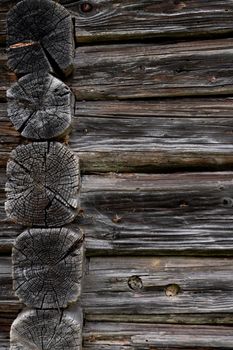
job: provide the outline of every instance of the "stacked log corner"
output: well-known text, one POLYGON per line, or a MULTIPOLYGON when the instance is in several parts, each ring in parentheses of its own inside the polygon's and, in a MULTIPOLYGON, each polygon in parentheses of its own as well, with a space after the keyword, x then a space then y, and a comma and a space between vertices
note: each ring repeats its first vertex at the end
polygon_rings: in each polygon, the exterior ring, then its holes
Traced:
POLYGON ((19 131, 22 137, 22 144, 12 151, 7 166, 6 200, 5 207, 7 215, 12 221, 25 227, 14 243, 12 256, 13 262, 13 292, 26 307, 12 324, 10 335, 11 350, 25 349, 82 349, 82 312, 78 302, 81 294, 84 259, 83 231, 65 226, 71 223, 77 215, 79 206, 80 175, 78 158, 64 143, 70 128, 74 106, 74 97, 68 86, 59 79, 72 73, 74 54, 74 44, 72 19, 68 11, 56 2, 48 0, 22 0, 8 14, 8 67, 21 78, 7 90, 8 106, 8 115, 15 128, 19 131))

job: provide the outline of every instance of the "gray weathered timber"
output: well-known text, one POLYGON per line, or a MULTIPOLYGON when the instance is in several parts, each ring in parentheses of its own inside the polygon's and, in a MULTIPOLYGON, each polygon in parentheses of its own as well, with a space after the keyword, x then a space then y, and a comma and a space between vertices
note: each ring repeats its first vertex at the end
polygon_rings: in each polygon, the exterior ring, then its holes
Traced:
MULTIPOLYGON (((132 322, 160 323, 213 324, 233 324, 233 303, 232 299, 233 287, 231 280, 233 267, 232 258, 211 258, 167 257, 152 256, 146 257, 109 257, 104 256, 97 258, 91 257, 87 266, 81 301, 86 319, 96 321, 132 322), (167 291, 172 284, 180 287, 177 294, 169 297, 167 291), (141 281, 140 287, 132 287, 130 283, 133 277, 141 281)), ((7 310, 8 314, 16 315, 23 305, 14 295, 12 290, 11 263, 10 257, 0 258, 0 265, 1 269, 0 278, 1 285, 0 304, 1 315, 5 324, 9 324, 12 320, 12 316, 8 321, 3 319, 7 310)))
MULTIPOLYGON (((90 6, 81 7, 83 2, 70 0, 60 0, 59 2, 65 6, 75 18, 76 28, 76 42, 81 43, 103 41, 108 41, 156 38, 177 38, 197 36, 203 38, 209 35, 232 35, 233 7, 231 0, 204 0, 181 1, 161 0, 97 0, 88 2, 90 6)), ((3 43, 6 38, 6 11, 20 0, 2 0, 0 8, 0 42, 3 43)))
MULTIPOLYGON (((72 88, 78 100, 131 99, 175 96, 230 95, 233 91, 233 39, 223 39, 221 40, 211 40, 162 44, 145 43, 139 44, 113 45, 81 46, 76 49, 75 66, 75 72, 67 81, 68 86, 72 88)), ((0 98, 5 98, 5 92, 15 78, 13 74, 8 73, 4 65, 5 56, 1 51, 0 64, 3 60, 1 83, 0 81, 0 98)))
MULTIPOLYGON (((220 350, 231 349, 232 335, 232 327, 188 326, 181 326, 177 325, 172 327, 165 325, 151 325, 143 323, 120 323, 86 322, 84 328, 84 343, 83 350, 131 350, 140 349, 150 350, 156 338, 156 349, 161 350, 189 350, 220 350), (142 345, 138 343, 146 338, 149 341, 142 345), (173 340, 180 343, 173 347, 173 340), (166 348, 163 347, 166 342, 166 348)), ((6 331, 0 334, 0 350, 9 350, 9 342, 6 331)))
MULTIPOLYGON (((77 101, 70 139, 70 147, 80 157, 82 173, 114 171, 118 172, 149 172, 176 169, 231 169, 233 162, 233 143, 232 139, 233 121, 232 117, 233 101, 231 97, 206 98, 185 98, 163 99, 148 101, 77 101)), ((9 156, 10 151, 18 145, 22 140, 7 118, 6 103, 0 103, 1 151, 0 166, 4 166, 9 156)))
POLYGON ((57 142, 36 142, 31 144, 19 146, 11 152, 9 160, 7 164, 7 174, 6 193, 7 197, 5 205, 6 212, 10 219, 26 226, 32 226, 53 227, 62 226, 72 221, 78 213, 79 200, 78 195, 78 191, 80 186, 79 171, 79 164, 78 159, 70 149, 62 144, 57 142))
POLYGON ((8 65, 10 69, 19 74, 23 74, 35 72, 42 70, 48 72, 53 72, 59 75, 69 75, 73 69, 74 45, 72 18, 67 10, 55 1, 45 0, 24 0, 20 2, 9 11, 7 17, 7 27, 8 65))
POLYGON ((20 313, 12 325, 10 335, 11 350, 38 350, 42 349, 47 350, 53 349, 60 350, 68 349, 75 350, 81 349, 82 337, 82 313, 80 309, 74 306, 71 310, 66 310, 61 313, 57 311, 26 309, 20 313))
MULTIPOLYGON (((161 255, 207 255, 233 256, 233 242, 232 238, 233 230, 232 214, 233 192, 233 172, 228 172, 211 173, 142 174, 119 174, 83 176, 80 200, 82 204, 79 218, 71 225, 75 228, 78 224, 85 231, 86 239, 87 255, 91 256, 105 254, 148 255, 152 254, 161 255)), ((12 223, 5 215, 3 206, 4 198, 4 193, 2 188, 0 213, 1 223, 0 235, 1 239, 1 251, 7 252, 11 250, 12 243, 15 236, 22 232, 22 228, 12 223)), ((1 176, 3 183, 5 183, 5 177, 1 176)))
POLYGON ((84 288, 82 296, 82 304, 86 314, 93 315, 136 315, 145 315, 149 320, 152 315, 165 314, 190 314, 232 313, 232 321, 233 319, 233 285, 232 280, 233 266, 233 262, 232 258, 228 259, 211 258, 194 258, 160 257, 156 256, 150 257, 104 257, 90 259, 88 273, 85 277, 84 282, 84 288), (171 295, 166 292, 171 285, 178 285, 177 292, 171 295), (141 282, 131 286, 132 277, 136 278, 141 282))
POLYGON ((32 74, 28 74, 22 78, 9 89, 7 90, 8 108, 8 116, 14 125, 14 126, 21 134, 23 136, 30 139, 48 140, 65 134, 70 126, 72 115, 74 111, 74 98, 68 86, 58 79, 49 74, 43 74, 39 72, 32 74))
POLYGON ((81 293, 81 285, 83 272, 84 254, 83 241, 84 237, 82 232, 72 231, 66 228, 59 229, 33 229, 24 231, 16 240, 13 249, 13 289, 21 301, 28 306, 36 308, 47 309, 65 308, 69 304, 77 301, 81 293))
POLYGON ((84 330, 84 350, 95 350, 99 349, 106 350, 131 350, 135 349, 142 350, 148 350, 152 349, 161 350, 213 350, 220 349, 218 350, 232 349, 233 337, 231 327, 188 326, 178 325, 174 326, 162 325, 153 325, 126 323, 107 323, 101 322, 97 323, 91 322, 86 322, 84 330))

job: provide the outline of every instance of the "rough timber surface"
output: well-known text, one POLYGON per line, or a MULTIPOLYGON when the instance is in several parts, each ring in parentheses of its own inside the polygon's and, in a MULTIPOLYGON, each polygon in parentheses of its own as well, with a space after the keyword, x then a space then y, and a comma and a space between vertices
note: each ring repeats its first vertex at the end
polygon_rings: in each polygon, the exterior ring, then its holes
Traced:
MULTIPOLYGON (((80 157, 81 169, 82 173, 101 172, 159 172, 163 170, 194 169, 213 169, 217 170, 232 169, 233 159, 233 143, 232 139, 233 121, 232 117, 233 97, 204 97, 200 98, 184 98, 164 99, 149 101, 77 101, 69 143, 70 148, 80 157)), ((7 116, 6 103, 0 103, 0 123, 1 133, 0 138, 1 148, 0 167, 5 166, 11 150, 24 141, 15 130, 7 116)))
POLYGON ((68 11, 62 6, 55 1, 45 0, 22 0, 7 13, 7 43, 8 65, 11 70, 18 74, 24 74, 36 72, 40 70, 56 73, 62 76, 69 75, 73 69, 74 46, 73 31, 73 26, 71 17, 68 11))
POLYGON ((14 243, 12 258, 13 282, 13 289, 15 293, 22 302, 30 307, 45 309, 65 308, 70 304, 75 302, 80 298, 81 292, 81 287, 83 272, 84 254, 83 239, 84 241, 83 233, 79 231, 71 231, 64 227, 57 229, 30 229, 25 231, 19 235, 14 243))
MULTIPOLYGON (((218 324, 225 323, 233 325, 233 304, 232 297, 233 293, 232 276, 233 269, 232 258, 201 258, 179 257, 160 257, 155 255, 146 257, 90 257, 84 279, 81 303, 87 320, 99 321, 130 322, 134 321, 152 323, 164 322, 173 323, 189 323, 218 324)), ((11 264, 10 257, 0 259, 1 268, 0 281, 4 289, 0 296, 0 308, 2 316, 6 313, 6 309, 13 314, 18 312, 23 306, 14 295, 10 287, 11 281, 11 264)))
POLYGON ((72 115, 74 111, 74 99, 69 87, 60 80, 49 74, 43 74, 40 72, 33 74, 28 74, 20 79, 7 90, 7 104, 8 102, 7 114, 14 126, 20 133, 24 137, 29 139, 46 140, 60 136, 67 133, 71 123, 72 115))
MULTIPOLYGON (((129 255, 148 255, 152 254, 161 255, 176 255, 233 256, 233 242, 232 238, 233 226, 232 220, 233 194, 233 172, 208 173, 144 174, 115 174, 82 176, 82 188, 80 200, 82 204, 79 217, 73 225, 80 225, 86 236, 87 256, 100 255, 118 255, 122 254, 129 255)), ((1 252, 10 252, 14 237, 23 231, 19 225, 14 225, 5 215, 3 204, 5 198, 2 186, 1 197, 1 248, 1 252)), ((5 176, 1 175, 1 179, 5 184, 5 176)))
POLYGON ((60 227, 72 221, 77 214, 79 203, 79 198, 78 194, 80 186, 79 170, 79 160, 69 148, 58 142, 35 142, 27 145, 20 145, 11 152, 6 171, 7 175, 6 190, 6 200, 5 207, 8 217, 15 222, 26 226, 49 227, 60 227))
MULTIPOLYGON (((233 91, 233 38, 228 39, 208 40, 165 44, 143 43, 137 44, 82 46, 77 48, 74 64, 75 68, 74 74, 65 81, 73 91, 78 100, 145 99, 157 97, 218 95, 230 95, 233 91)), ((6 56, 1 50, 0 61, 1 66, 0 71, 2 75, 0 86, 0 98, 5 99, 6 90, 16 78, 13 74, 7 71, 6 62, 6 56)))
MULTIPOLYGON (((150 325, 143 323, 136 324, 134 323, 126 323, 86 322, 84 327, 83 340, 83 350, 131 350, 140 349, 150 350, 156 346, 156 350, 221 350, 232 349, 232 327, 195 326, 180 326, 178 325, 170 327, 166 325, 150 325)), ((0 335, 0 350, 9 350, 9 341, 5 332, 0 335)))
MULTIPOLYGON (((139 39, 168 38, 179 38, 196 36, 205 38, 210 35, 232 35, 233 7, 231 0, 194 0, 190 1, 184 0, 124 0, 94 0, 90 1, 91 6, 82 7, 84 1, 76 0, 60 0, 59 3, 65 6, 70 12, 75 19, 76 39, 77 43, 82 43, 102 41, 110 41, 139 39)), ((6 12, 16 4, 20 0, 2 0, 0 7, 0 42, 4 43, 6 36, 6 12)))
POLYGON ((77 350, 81 350, 82 334, 82 314, 80 308, 74 308, 70 310, 66 309, 62 314, 57 310, 46 310, 26 309, 21 312, 13 323, 11 328, 10 339, 11 350, 38 350, 42 349, 47 350, 51 349, 64 350, 64 349, 77 350))

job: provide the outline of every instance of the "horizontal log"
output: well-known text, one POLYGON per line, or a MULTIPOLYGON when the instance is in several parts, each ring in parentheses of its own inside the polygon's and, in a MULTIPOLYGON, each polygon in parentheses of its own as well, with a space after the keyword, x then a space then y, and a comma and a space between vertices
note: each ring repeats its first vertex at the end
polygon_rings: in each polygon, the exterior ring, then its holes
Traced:
MULTIPOLYGON (((149 323, 158 322, 197 324, 196 322, 212 324, 233 324, 233 303, 232 298, 233 294, 232 275, 233 269, 232 258, 199 258, 177 257, 161 257, 157 256, 149 257, 90 257, 88 267, 83 282, 83 290, 81 302, 87 320, 101 321, 128 322, 132 321, 149 323)), ((17 313, 23 306, 14 295, 10 285, 11 279, 11 260, 9 256, 0 259, 1 272, 0 281, 4 289, 0 296, 0 309, 4 314, 4 310, 17 313)))
MULTIPOLYGON (((191 37, 193 36, 204 37, 211 35, 231 35, 232 31, 233 9, 232 1, 209 0, 204 2, 200 0, 191 1, 153 0, 94 0, 83 5, 84 2, 69 0, 59 0, 71 13, 75 20, 76 37, 77 43, 82 43, 102 41, 110 41, 134 39, 170 38, 191 37)), ((6 38, 6 11, 20 0, 2 0, 0 12, 0 42, 3 43, 6 38)))
MULTIPOLYGON (((119 172, 157 172, 162 170, 193 169, 231 169, 233 162, 233 145, 232 138, 233 122, 232 118, 233 98, 229 97, 217 98, 185 98, 165 99, 150 101, 103 101, 77 102, 75 114, 73 121, 73 129, 70 138, 69 145, 79 156, 83 173, 112 171, 119 172)), ((5 166, 11 150, 24 141, 14 129, 7 116, 6 103, 0 103, 0 127, 1 133, 0 138, 1 148, 0 166, 5 166)))
POLYGON ((160 350, 164 349, 169 350, 209 350, 220 349, 218 350, 232 349, 233 336, 232 335, 232 327, 186 326, 181 326, 153 325, 122 323, 89 323, 87 322, 84 329, 84 349, 89 350, 100 349, 107 350, 120 350, 143 349, 147 350, 152 349, 160 350))
MULTIPOLYGON (((233 256, 233 245, 232 234, 233 230, 232 215, 233 200, 232 195, 233 187, 232 182, 233 172, 220 172, 218 173, 186 173, 164 174, 129 174, 87 175, 82 177, 82 189, 80 199, 82 204, 82 208, 76 221, 73 225, 80 225, 86 236, 87 255, 120 254, 132 255, 136 254, 179 255, 207 255, 233 256)), ((3 189, 0 194, 0 209, 1 229, 0 233, 1 251, 10 252, 14 237, 22 231, 22 227, 18 226, 7 220, 3 205, 4 201, 4 194, 3 189)), ((5 181, 4 171, 0 177, 3 188, 5 181)))
MULTIPOLYGON (((196 350, 224 350, 232 348, 232 327, 189 326, 180 326, 178 325, 170 327, 166 325, 153 325, 124 323, 85 322, 83 338, 84 339, 83 350, 95 350, 99 349, 108 350, 125 350, 142 349, 141 341, 143 341, 143 349, 148 350, 156 341, 156 349, 160 350, 164 350, 164 344, 166 344, 166 350, 196 350), (145 339, 148 340, 144 345, 145 339)), ((9 350, 9 346, 8 333, 3 331, 0 335, 0 350, 9 350)))
POLYGON ((182 258, 172 258, 154 256, 152 257, 124 257, 110 257, 90 258, 88 273, 84 279, 84 288, 82 298, 82 303, 86 314, 135 315, 147 315, 148 320, 152 315, 172 313, 175 314, 179 313, 188 314, 190 313, 203 314, 232 312, 232 321, 233 319, 233 305, 232 298, 233 294, 232 275, 233 271, 232 258, 228 259, 182 258))
MULTIPOLYGON (((71 87, 78 100, 132 99, 174 96, 192 96, 215 95, 219 94, 228 95, 233 93, 233 69, 232 65, 233 55, 233 39, 224 39, 220 40, 211 40, 175 43, 169 44, 139 44, 113 45, 81 46, 76 49, 75 64, 75 71, 72 77, 66 79, 66 83, 71 87)), ((0 72, 1 76, 0 93, 0 98, 4 100, 6 90, 16 78, 12 73, 8 72, 6 65, 6 57, 2 50, 0 56, 0 72)))

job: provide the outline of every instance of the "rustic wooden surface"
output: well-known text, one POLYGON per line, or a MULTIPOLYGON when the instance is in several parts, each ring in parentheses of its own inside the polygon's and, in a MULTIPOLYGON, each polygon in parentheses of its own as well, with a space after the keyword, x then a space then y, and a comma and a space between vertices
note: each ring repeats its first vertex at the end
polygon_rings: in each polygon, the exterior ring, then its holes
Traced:
MULTIPOLYGON (((94 321, 105 320, 123 322, 141 321, 149 323, 153 322, 184 323, 206 323, 219 324, 224 323, 233 324, 231 314, 233 310, 233 303, 232 299, 233 291, 232 278, 233 262, 232 258, 200 258, 178 257, 160 257, 155 255, 147 257, 90 257, 84 280, 81 302, 86 319, 94 321), (178 286, 176 293, 168 293, 172 285, 178 286), (131 285, 136 278, 140 283, 131 285)), ((11 273, 11 263, 10 258, 0 258, 1 264, 4 268, 0 275, 0 281, 5 290, 0 299, 0 310, 6 309, 13 314, 21 310, 23 305, 14 294, 11 287, 12 280, 11 273)))
POLYGON ((13 124, 16 130, 18 130, 22 136, 29 139, 46 140, 61 136, 68 132, 71 122, 74 109, 74 99, 69 87, 60 80, 49 74, 39 72, 34 74, 28 74, 20 79, 7 90, 7 115, 13 124))
MULTIPOLYGON (((222 0, 194 0, 190 1, 156 0, 98 0, 86 1, 90 5, 82 6, 84 1, 74 0, 60 0, 59 3, 63 4, 71 13, 75 20, 76 38, 77 44, 88 42, 126 40, 161 38, 160 39, 168 38, 207 37, 211 35, 232 35, 233 7, 231 0, 220 1, 222 0)), ((6 38, 6 12, 15 4, 20 0, 2 0, 0 10, 0 42, 4 42, 6 38)))
POLYGON ((72 72, 73 68, 74 49, 73 26, 72 18, 67 10, 62 6, 56 2, 48 0, 44 0, 42 4, 40 0, 35 0, 31 1, 23 0, 11 8, 7 15, 7 43, 8 65, 11 70, 18 74, 26 74, 41 71, 56 73, 61 76, 67 76, 72 72))
MULTIPOLYGON (((197 350, 232 349, 232 337, 233 315, 232 292, 233 224, 232 219, 233 197, 233 148, 232 135, 233 47, 232 32, 233 6, 231 1, 206 0, 177 1, 141 0, 93 0, 89 2, 60 0, 75 18, 76 56, 74 74, 65 82, 75 93, 76 105, 72 132, 68 144, 80 159, 83 186, 81 196, 82 207, 72 229, 80 225, 85 232, 87 249, 86 281, 82 301, 85 309, 84 350, 126 350, 139 349, 197 350)), ((4 212, 5 166, 11 150, 26 141, 13 128, 6 116, 6 89, 16 81, 16 76, 7 69, 5 48, 0 49, 0 146, 0 217, 1 221, 0 240, 0 350, 9 349, 7 334, 11 322, 23 306, 13 294, 10 264, 10 255, 13 241, 24 229, 7 219, 4 212)), ((5 44, 6 11, 18 0, 2 0, 0 7, 0 43, 5 44)))
MULTIPOLYGON (((74 62, 75 68, 73 76, 67 79, 67 83, 73 90, 78 100, 132 99, 174 96, 195 96, 223 94, 231 94, 233 90, 233 70, 232 66, 233 54, 233 39, 229 39, 196 41, 165 44, 143 43, 135 44, 83 46, 77 48, 74 62)), ((0 98, 4 99, 6 90, 16 78, 13 73, 7 72, 6 61, 6 56, 1 49, 0 54, 0 72, 2 76, 0 86, 0 98)))
MULTIPOLYGON (((233 128, 232 115, 233 101, 232 97, 222 97, 214 98, 208 97, 200 99, 196 98, 182 98, 148 101, 101 101, 77 102, 69 144, 72 150, 76 152, 80 159, 82 173, 115 171, 120 172, 149 172, 173 169, 189 170, 194 169, 213 169, 217 170, 232 169, 233 159, 233 149, 232 138, 233 128)), ((1 149, 0 166, 5 166, 11 150, 24 141, 14 129, 7 116, 6 103, 0 103, 0 124, 1 132, 0 139, 1 149)))
POLYGON ((36 142, 29 144, 19 146, 11 152, 6 171, 7 176, 7 180, 5 188, 6 192, 6 197, 5 208, 7 216, 14 222, 25 226, 50 227, 60 227, 74 220, 78 213, 79 201, 80 177, 79 160, 69 148, 59 142, 36 142))
POLYGON ((83 322, 82 317, 82 311, 76 307, 64 310, 63 314, 55 310, 46 310, 26 309, 21 312, 13 323, 10 332, 10 338, 11 350, 29 350, 51 349, 63 350, 67 349, 76 350, 80 350, 82 341, 82 326, 83 322))
MULTIPOLYGON (((207 255, 233 256, 232 238, 233 226, 232 220, 233 192, 233 172, 220 172, 218 173, 188 173, 166 174, 133 174, 91 175, 82 177, 82 189, 80 198, 82 205, 79 217, 74 225, 79 224, 85 232, 86 238, 87 255, 116 254, 136 255, 140 254, 179 255, 207 255)), ((22 232, 22 227, 13 224, 6 216, 3 205, 5 198, 3 187, 0 193, 1 203, 0 212, 2 230, 0 231, 1 251, 6 253, 11 251, 11 246, 16 235, 22 232)), ((1 181, 5 183, 5 176, 1 175, 1 181)))
POLYGON ((66 308, 69 304, 74 303, 80 298, 81 292, 84 259, 83 234, 80 230, 72 231, 64 227, 56 229, 33 229, 27 230, 18 236, 14 244, 12 256, 13 284, 13 289, 16 296, 26 305, 33 308, 50 309, 57 309, 66 308))

